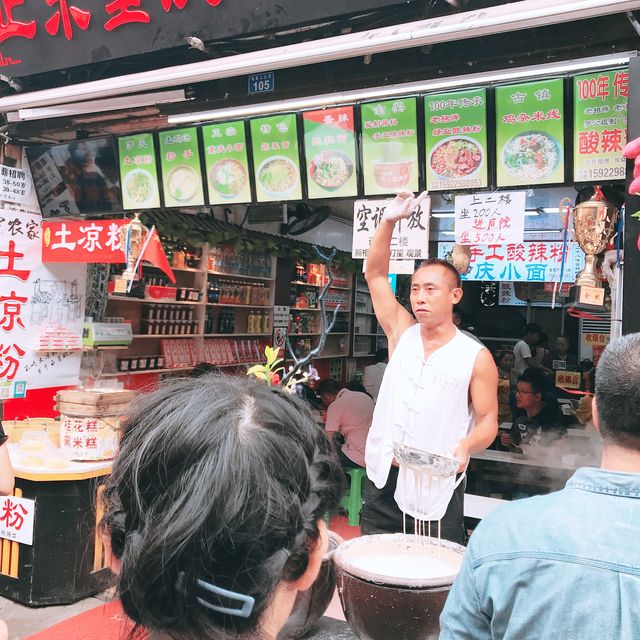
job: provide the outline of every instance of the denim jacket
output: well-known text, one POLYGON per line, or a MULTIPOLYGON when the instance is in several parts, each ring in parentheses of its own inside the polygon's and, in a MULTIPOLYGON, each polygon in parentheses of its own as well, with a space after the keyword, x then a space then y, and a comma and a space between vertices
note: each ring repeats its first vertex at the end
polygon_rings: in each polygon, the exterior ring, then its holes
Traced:
POLYGON ((516 501, 498 508, 482 521, 472 536, 459 574, 453 586, 442 614, 440 640, 536 640, 640 640, 640 474, 614 472, 595 468, 582 468, 575 473, 564 489, 553 494, 516 501))

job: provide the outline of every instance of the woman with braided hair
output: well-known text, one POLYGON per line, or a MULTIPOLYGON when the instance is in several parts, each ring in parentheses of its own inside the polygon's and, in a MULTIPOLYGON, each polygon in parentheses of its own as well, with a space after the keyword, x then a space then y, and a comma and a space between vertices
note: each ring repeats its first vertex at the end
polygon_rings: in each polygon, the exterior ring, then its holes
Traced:
POLYGON ((342 493, 342 473, 328 438, 296 396, 253 380, 207 375, 200 378, 173 382, 141 398, 133 407, 123 430, 120 452, 106 487, 103 527, 115 559, 119 596, 126 612, 138 626, 148 629, 153 640, 205 640, 233 638, 275 638, 290 614, 297 592, 308 589, 316 578, 328 542, 323 513, 336 508, 342 493))

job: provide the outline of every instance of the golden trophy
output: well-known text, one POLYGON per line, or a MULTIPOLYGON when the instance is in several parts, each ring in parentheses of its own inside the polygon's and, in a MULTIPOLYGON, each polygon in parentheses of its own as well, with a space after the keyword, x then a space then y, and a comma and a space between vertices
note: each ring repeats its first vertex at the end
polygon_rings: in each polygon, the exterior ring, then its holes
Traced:
POLYGON ((142 247, 143 241, 147 231, 146 227, 142 223, 139 218, 140 214, 136 213, 134 218, 127 224, 122 226, 120 230, 121 246, 124 252, 126 268, 121 275, 115 277, 115 282, 114 293, 127 293, 130 289, 130 283, 137 280, 136 266, 142 247))
POLYGON ((580 307, 599 308, 604 306, 604 293, 596 266, 596 256, 604 250, 615 227, 618 214, 617 208, 605 200, 600 188, 596 185, 594 194, 590 199, 579 204, 574 208, 573 218, 576 240, 585 254, 585 266, 577 277, 573 295, 575 305, 580 307))

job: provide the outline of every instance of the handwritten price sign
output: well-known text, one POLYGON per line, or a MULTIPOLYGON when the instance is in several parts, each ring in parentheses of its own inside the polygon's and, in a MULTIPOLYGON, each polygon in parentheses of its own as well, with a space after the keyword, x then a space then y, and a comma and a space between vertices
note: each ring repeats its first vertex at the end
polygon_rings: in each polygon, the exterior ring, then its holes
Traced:
POLYGON ((525 191, 519 192, 507 192, 476 194, 465 196, 457 196, 455 200, 455 236, 457 244, 468 245, 481 244, 485 245, 495 244, 522 243, 524 235, 525 191))

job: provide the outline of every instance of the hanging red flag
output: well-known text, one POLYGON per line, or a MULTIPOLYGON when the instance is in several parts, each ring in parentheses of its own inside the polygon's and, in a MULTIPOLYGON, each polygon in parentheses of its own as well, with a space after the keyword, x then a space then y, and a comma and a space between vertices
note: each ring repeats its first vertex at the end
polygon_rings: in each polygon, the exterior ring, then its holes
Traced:
POLYGON ((149 231, 149 236, 145 241, 145 247, 141 256, 141 261, 146 261, 157 267, 167 275, 171 282, 175 284, 176 280, 168 261, 161 242, 155 227, 149 231))

